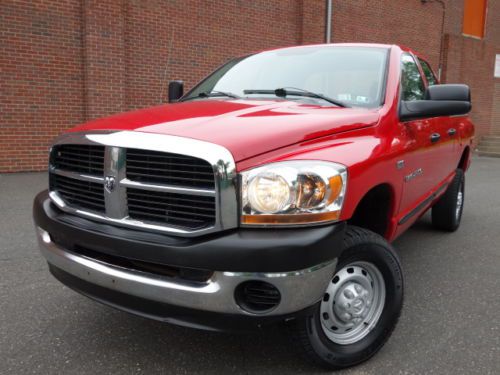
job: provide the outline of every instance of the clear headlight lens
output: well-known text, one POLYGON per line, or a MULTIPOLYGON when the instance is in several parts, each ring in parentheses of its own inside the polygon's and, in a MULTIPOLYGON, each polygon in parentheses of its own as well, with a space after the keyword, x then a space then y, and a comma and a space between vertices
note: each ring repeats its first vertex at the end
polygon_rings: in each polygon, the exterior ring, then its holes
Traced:
POLYGON ((250 183, 248 191, 248 200, 252 207, 263 213, 271 213, 281 211, 288 207, 290 203, 291 193, 287 181, 279 175, 274 173, 264 173, 264 174, 256 176, 250 183))
POLYGON ((243 225, 279 225, 302 224, 334 221, 339 218, 344 199, 347 179, 347 172, 345 166, 335 163, 321 161, 306 160, 302 161, 288 161, 271 164, 246 171, 242 173, 242 204, 241 221, 243 225))

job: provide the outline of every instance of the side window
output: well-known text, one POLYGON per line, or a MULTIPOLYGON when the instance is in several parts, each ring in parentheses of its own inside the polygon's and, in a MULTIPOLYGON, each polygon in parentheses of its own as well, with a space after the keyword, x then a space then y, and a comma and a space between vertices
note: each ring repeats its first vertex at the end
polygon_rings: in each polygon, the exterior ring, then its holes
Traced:
POLYGON ((429 85, 430 86, 437 84, 437 81, 429 65, 426 61, 419 59, 420 64, 422 68, 424 74, 426 78, 429 85))
POLYGON ((402 100, 408 101, 419 100, 423 100, 425 90, 423 81, 420 72, 416 63, 412 56, 408 54, 402 56, 401 64, 402 72, 402 100))

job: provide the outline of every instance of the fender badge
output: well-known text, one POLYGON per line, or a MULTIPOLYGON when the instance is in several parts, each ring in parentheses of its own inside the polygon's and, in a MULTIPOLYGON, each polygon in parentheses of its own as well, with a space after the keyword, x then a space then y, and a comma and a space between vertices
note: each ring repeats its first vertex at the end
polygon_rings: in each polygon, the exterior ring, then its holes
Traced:
POLYGON ((423 169, 421 168, 419 168, 410 174, 405 176, 404 178, 405 182, 408 182, 419 176, 423 174, 423 169))

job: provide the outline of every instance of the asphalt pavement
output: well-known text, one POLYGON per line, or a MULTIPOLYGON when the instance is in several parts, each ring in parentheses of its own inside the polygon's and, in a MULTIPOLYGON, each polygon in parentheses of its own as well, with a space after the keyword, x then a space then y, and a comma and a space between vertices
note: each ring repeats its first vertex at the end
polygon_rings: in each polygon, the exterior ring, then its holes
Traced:
MULTIPOLYGON (((31 215, 31 206, 34 195, 47 186, 45 173, 0 175, 0 374, 303 374, 322 374, 326 372, 302 361, 290 347, 285 330, 278 328, 251 335, 213 333, 172 326, 138 317, 95 303, 63 286, 50 275, 36 245, 31 215)), ((401 257, 406 279, 406 297, 401 319, 391 339, 376 356, 364 364, 340 373, 345 374, 500 374, 500 159, 474 158, 471 170, 466 176, 466 195, 464 216, 460 229, 452 234, 435 231, 430 225, 430 215, 426 215, 394 243, 401 257)))

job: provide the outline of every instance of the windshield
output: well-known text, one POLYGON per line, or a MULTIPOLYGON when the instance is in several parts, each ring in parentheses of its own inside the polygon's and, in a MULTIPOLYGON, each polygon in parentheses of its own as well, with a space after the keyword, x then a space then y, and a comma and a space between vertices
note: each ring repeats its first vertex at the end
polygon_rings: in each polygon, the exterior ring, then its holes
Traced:
MULTIPOLYGON (((316 47, 298 47, 259 53, 230 61, 215 72, 188 93, 182 100, 197 98, 201 93, 203 98, 208 99, 202 94, 212 92, 229 93, 246 98, 263 98, 276 97, 268 93, 247 93, 252 91, 273 90, 280 88, 296 88, 319 94, 344 103, 349 106, 376 107, 383 103, 383 96, 387 54, 388 48, 368 47, 337 47, 320 46, 316 47)), ((306 98, 290 95, 286 99, 316 101, 321 101, 325 105, 333 105, 318 98, 306 98)))

